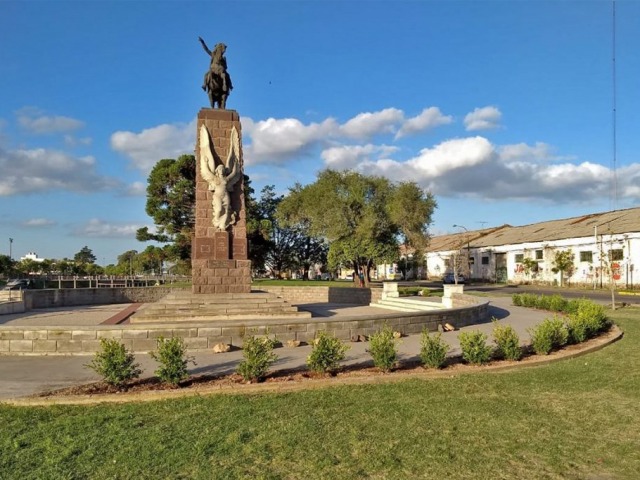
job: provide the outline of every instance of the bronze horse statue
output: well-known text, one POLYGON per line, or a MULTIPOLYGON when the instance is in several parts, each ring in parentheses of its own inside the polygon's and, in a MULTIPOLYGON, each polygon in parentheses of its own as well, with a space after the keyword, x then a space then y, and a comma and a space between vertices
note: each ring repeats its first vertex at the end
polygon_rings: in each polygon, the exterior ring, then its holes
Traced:
POLYGON ((211 59, 210 68, 205 74, 202 89, 208 94, 211 106, 211 108, 216 108, 216 103, 220 109, 226 109, 226 101, 229 94, 233 87, 227 69, 226 56, 225 58, 226 45, 222 43, 218 43, 212 52, 207 46, 203 39, 199 37, 200 42, 211 59))

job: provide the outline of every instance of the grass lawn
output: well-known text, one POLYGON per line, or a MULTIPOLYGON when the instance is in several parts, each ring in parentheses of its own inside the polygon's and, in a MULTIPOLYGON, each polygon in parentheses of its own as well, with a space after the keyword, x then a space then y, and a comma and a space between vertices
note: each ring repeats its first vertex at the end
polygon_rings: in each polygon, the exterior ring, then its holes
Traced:
POLYGON ((628 308, 611 314, 625 331, 624 339, 595 353, 554 364, 502 373, 478 373, 443 379, 408 381, 394 384, 328 388, 287 394, 223 395, 139 404, 33 408, 0 406, 0 479, 37 479, 80 478, 101 479, 218 478, 353 479, 357 478, 510 479, 637 479, 640 464, 640 310, 628 308))

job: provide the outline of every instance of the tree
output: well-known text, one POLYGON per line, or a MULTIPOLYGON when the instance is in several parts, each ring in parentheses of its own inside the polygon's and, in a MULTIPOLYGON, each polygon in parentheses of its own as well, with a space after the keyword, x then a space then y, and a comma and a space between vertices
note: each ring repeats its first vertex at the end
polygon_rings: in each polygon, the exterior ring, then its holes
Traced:
POLYGON ((331 267, 342 265, 353 268, 357 275, 363 274, 367 285, 369 281, 369 272, 376 261, 386 260, 391 261, 398 257, 399 240, 404 239, 408 246, 420 247, 426 244, 426 229, 431 220, 431 215, 436 204, 432 195, 410 182, 395 184, 382 177, 368 176, 349 171, 339 172, 329 169, 319 172, 316 182, 304 187, 296 185, 278 207, 278 215, 284 225, 306 224, 311 236, 328 239, 329 245, 328 260, 331 267))
POLYGON ((8 277, 11 275, 14 270, 16 262, 7 255, 0 255, 0 275, 8 277))
POLYGON ((96 257, 88 246, 84 246, 81 250, 74 255, 74 263, 81 265, 88 264, 92 264, 96 262, 96 257))
POLYGON ((558 251, 554 252, 554 258, 553 262, 554 266, 551 270, 555 273, 560 273, 560 286, 563 287, 563 278, 566 271, 571 276, 574 266, 574 255, 571 249, 566 250, 558 251))
POLYGON ((156 233, 151 233, 147 227, 140 228, 135 235, 139 241, 155 241, 168 244, 165 248, 166 258, 176 262, 182 262, 190 264, 191 256, 191 240, 194 232, 195 216, 195 195, 196 173, 195 157, 191 155, 183 155, 176 159, 162 159, 153 168, 148 178, 146 212, 153 220, 156 226, 156 233))

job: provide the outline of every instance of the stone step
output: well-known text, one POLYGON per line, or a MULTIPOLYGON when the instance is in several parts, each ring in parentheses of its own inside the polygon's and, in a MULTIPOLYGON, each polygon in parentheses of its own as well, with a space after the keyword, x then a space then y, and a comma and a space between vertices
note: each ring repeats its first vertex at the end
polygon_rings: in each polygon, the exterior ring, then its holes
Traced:
POLYGON ((401 298, 390 298, 382 299, 378 302, 369 304, 370 306, 406 312, 415 312, 441 309, 443 308, 442 304, 434 302, 410 298, 399 297, 401 298))
POLYGON ((161 315, 135 316, 131 317, 130 321, 132 324, 147 323, 190 322, 216 321, 235 320, 247 320, 270 319, 306 319, 311 318, 311 312, 306 312, 299 311, 295 312, 278 312, 270 314, 266 313, 254 314, 247 313, 237 314, 209 315, 197 314, 181 316, 171 315, 161 315))
POLYGON ((223 308, 225 307, 213 308, 209 307, 203 308, 172 308, 169 306, 164 306, 164 308, 160 307, 142 309, 138 311, 137 316, 156 315, 214 315, 221 314, 244 313, 249 313, 258 315, 281 312, 286 313, 299 311, 296 307, 290 306, 282 306, 267 308, 249 308, 235 307, 223 308))

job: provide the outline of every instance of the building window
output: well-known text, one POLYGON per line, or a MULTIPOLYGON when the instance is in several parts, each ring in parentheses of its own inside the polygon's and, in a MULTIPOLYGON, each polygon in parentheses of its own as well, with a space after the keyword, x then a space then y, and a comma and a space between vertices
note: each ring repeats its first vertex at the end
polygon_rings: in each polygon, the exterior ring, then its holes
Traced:
POLYGON ((580 262, 587 262, 592 263, 593 259, 593 252, 591 251, 580 251, 580 262))
POLYGON ((475 263, 475 258, 471 256, 468 258, 469 264, 470 265, 474 265, 475 263))
POLYGON ((515 254, 515 263, 522 263, 524 259, 524 254, 515 254))
POLYGON ((538 260, 543 260, 543 250, 536 250, 535 253, 535 259, 538 260))
POLYGON ((623 250, 621 249, 613 249, 609 251, 609 259, 612 261, 619 261, 623 260, 623 250))
POLYGON ((483 256, 482 259, 482 265, 489 265, 489 257, 487 256, 483 256))

